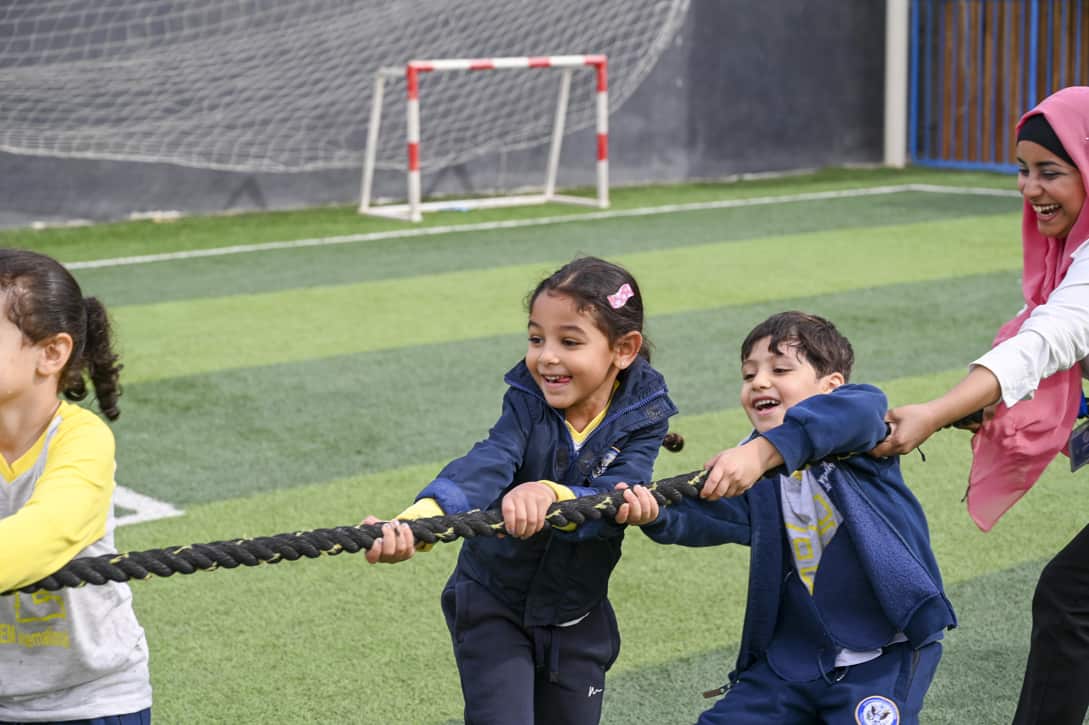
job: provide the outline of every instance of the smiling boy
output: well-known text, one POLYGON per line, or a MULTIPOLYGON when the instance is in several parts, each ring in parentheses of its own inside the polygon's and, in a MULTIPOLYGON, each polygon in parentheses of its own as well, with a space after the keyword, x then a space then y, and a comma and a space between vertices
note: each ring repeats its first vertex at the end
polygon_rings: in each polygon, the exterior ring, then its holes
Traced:
MULTIPOLYGON (((886 434, 884 393, 872 386, 847 384, 853 362, 852 346, 827 319, 799 312, 776 314, 753 329, 742 345, 740 401, 755 430, 743 445, 720 452, 706 466, 711 469, 698 501, 687 500, 663 509, 643 530, 655 541, 693 546, 738 543, 751 546, 748 602, 737 665, 723 689, 728 694, 700 717, 699 725, 793 725, 845 723, 915 724, 940 657, 943 631, 956 625, 930 545, 923 508, 901 479, 898 457, 878 458, 866 455, 886 434)), ((648 512, 635 510, 632 520, 648 521, 648 512)))

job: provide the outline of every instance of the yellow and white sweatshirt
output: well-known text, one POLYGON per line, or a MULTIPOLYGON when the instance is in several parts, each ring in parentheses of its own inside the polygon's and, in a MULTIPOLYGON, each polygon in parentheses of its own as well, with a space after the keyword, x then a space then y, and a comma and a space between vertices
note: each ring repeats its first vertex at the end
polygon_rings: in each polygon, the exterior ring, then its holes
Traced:
MULTIPOLYGON (((145 635, 134 614, 128 585, 112 583, 50 592, 43 590, 0 597, 0 721, 35 722, 94 718, 140 711, 152 705, 145 635)), ((0 592, 22 587, 53 573, 74 558, 116 553, 113 542, 114 444, 113 432, 94 413, 64 401, 46 431, 31 449, 10 465, 0 456, 0 592)))

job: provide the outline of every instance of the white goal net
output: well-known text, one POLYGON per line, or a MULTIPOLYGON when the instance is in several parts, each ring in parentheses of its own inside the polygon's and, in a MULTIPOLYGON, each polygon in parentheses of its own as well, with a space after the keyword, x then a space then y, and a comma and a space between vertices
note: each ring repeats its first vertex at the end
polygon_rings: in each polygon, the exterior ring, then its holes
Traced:
MULTIPOLYGON (((8 0, 0 5, 0 151, 22 154, 157 162, 241 171, 291 172, 361 167, 375 72, 417 58, 454 58, 601 53, 609 58, 609 106, 616 109, 642 81, 682 22, 689 0, 93 0, 8 0)), ((491 152, 527 147, 547 141, 553 129, 556 80, 548 74, 524 73, 513 83, 494 74, 440 74, 427 80, 425 117, 426 149, 420 165, 433 171, 491 152)), ((383 112, 381 142, 375 152, 377 169, 405 169, 404 106, 389 104, 383 112)), ((579 74, 572 82, 566 132, 594 125, 593 74, 579 74)))

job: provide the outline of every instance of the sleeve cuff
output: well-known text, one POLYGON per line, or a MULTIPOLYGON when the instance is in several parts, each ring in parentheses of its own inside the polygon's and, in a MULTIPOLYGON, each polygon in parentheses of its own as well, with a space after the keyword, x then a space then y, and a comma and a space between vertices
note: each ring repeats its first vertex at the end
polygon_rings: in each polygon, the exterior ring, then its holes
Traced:
POLYGON ((573 500, 577 497, 572 489, 564 485, 547 480, 538 481, 550 488, 556 496, 556 500, 559 501, 573 500))
MULTIPOLYGON (((538 482, 543 484, 552 490, 556 497, 557 502, 570 500, 574 500, 576 497, 575 493, 568 487, 548 480, 542 480, 538 482)), ((577 525, 573 523, 566 524, 568 525, 555 527, 558 531, 570 532, 576 529, 577 525)))
MULTIPOLYGON (((444 515, 444 512, 436 500, 432 498, 423 498, 418 500, 394 518, 398 520, 414 520, 422 518, 427 518, 444 515)), ((417 543, 416 550, 420 552, 429 552, 435 544, 417 543)))
POLYGON ((439 477, 435 479, 417 495, 417 500, 428 498, 434 499, 444 514, 453 514, 467 511, 473 508, 464 490, 451 479, 439 477))
POLYGON ((1025 368, 1018 364, 1017 360, 1001 354, 997 354, 992 350, 969 364, 969 370, 977 366, 985 368, 993 374, 999 383, 1002 401, 1007 407, 1011 407, 1020 401, 1032 398, 1039 381, 1027 374, 1025 368))
POLYGON ((803 425, 794 419, 787 417, 782 424, 761 434, 779 453, 788 472, 799 470, 807 464, 808 450, 804 443, 807 439, 805 430, 803 425))
POLYGON ((440 516, 446 514, 434 498, 422 498, 414 503, 394 518, 401 520, 412 520, 440 516))

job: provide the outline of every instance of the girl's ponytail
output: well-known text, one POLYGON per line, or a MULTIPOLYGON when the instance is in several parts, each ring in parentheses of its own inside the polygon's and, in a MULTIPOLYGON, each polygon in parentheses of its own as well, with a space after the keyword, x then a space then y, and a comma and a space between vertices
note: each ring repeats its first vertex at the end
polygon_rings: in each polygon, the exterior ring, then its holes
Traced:
MULTIPOLYGON (((105 417, 112 421, 117 419, 120 413, 117 402, 121 392, 119 377, 122 366, 119 362, 119 356, 113 351, 111 325, 104 305, 96 297, 86 297, 84 301, 87 318, 86 337, 82 359, 94 389, 99 408, 105 417)), ((80 382, 85 396, 85 387, 80 373, 80 382)), ((82 361, 76 361, 77 365, 82 361)))
POLYGON ((110 320, 102 303, 94 297, 84 298, 78 283, 65 267, 50 257, 26 250, 0 249, 0 309, 6 308, 7 317, 31 342, 36 343, 56 334, 65 333, 72 337, 72 351, 58 381, 58 392, 69 400, 78 401, 86 398, 88 391, 87 380, 89 376, 102 414, 111 421, 117 419, 120 413, 117 403, 121 392, 119 377, 121 366, 113 349, 110 320))
POLYGON ((680 452, 684 446, 684 439, 682 435, 672 432, 668 432, 660 445, 670 452, 680 452))

